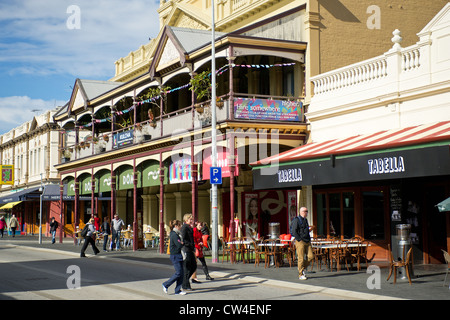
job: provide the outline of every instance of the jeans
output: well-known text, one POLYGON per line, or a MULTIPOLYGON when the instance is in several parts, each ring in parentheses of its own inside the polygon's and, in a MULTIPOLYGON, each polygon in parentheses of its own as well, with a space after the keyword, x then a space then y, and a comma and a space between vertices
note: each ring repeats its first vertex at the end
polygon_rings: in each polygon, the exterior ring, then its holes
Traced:
POLYGON ((120 249, 120 231, 117 231, 113 229, 112 231, 111 246, 111 250, 115 249, 114 248, 114 245, 116 245, 116 249, 120 249))
POLYGON ((183 262, 183 258, 181 254, 176 254, 174 255, 170 255, 170 258, 172 262, 175 269, 175 273, 170 279, 163 283, 164 288, 168 288, 176 281, 175 293, 177 294, 180 293, 184 275, 183 262))
POLYGON ((103 250, 105 251, 108 249, 106 248, 107 244, 109 235, 108 234, 104 234, 103 237, 104 241, 103 246, 103 250))
POLYGON ((52 243, 55 243, 56 230, 52 231, 51 230, 52 238, 52 243))

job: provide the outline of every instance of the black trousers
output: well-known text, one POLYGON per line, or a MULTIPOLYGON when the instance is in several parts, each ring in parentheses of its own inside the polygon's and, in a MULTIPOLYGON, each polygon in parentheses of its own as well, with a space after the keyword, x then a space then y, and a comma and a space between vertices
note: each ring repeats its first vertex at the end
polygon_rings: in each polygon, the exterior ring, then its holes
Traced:
POLYGON ((193 273, 196 271, 197 267, 196 256, 195 258, 194 252, 186 252, 186 257, 184 261, 183 262, 184 275, 182 287, 184 289, 191 289, 190 284, 190 279, 193 273))
POLYGON ((88 245, 91 244, 92 248, 94 252, 94 254, 98 254, 100 252, 96 246, 95 244, 95 240, 93 237, 89 236, 88 235, 85 239, 83 246, 81 250, 81 256, 84 256, 85 254, 85 250, 86 250, 88 245))

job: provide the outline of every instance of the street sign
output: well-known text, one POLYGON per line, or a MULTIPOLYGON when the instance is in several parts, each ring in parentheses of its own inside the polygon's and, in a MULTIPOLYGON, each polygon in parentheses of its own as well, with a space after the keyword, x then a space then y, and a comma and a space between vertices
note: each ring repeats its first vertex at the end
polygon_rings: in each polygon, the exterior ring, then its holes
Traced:
POLYGON ((222 184, 222 171, 221 167, 210 167, 210 183, 213 184, 222 184))

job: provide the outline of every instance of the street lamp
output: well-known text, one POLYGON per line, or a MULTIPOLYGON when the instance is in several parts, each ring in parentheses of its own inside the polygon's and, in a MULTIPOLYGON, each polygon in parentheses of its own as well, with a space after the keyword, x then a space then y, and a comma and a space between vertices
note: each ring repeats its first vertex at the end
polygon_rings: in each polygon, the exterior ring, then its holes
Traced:
POLYGON ((45 189, 45 185, 43 185, 42 180, 42 173, 40 174, 41 178, 41 182, 39 190, 41 194, 40 195, 40 205, 39 222, 39 244, 42 244, 42 217, 43 199, 43 194, 45 189))
MULTIPOLYGON (((212 60, 211 63, 211 106, 212 112, 211 116, 212 120, 211 127, 211 139, 212 147, 211 158, 212 162, 211 166, 216 167, 217 158, 216 125, 216 83, 215 38, 215 23, 214 0, 211 0, 212 20, 212 30, 211 53, 212 60)), ((218 211, 217 188, 217 184, 212 184, 211 187, 212 227, 212 262, 217 264, 218 260, 218 211)))

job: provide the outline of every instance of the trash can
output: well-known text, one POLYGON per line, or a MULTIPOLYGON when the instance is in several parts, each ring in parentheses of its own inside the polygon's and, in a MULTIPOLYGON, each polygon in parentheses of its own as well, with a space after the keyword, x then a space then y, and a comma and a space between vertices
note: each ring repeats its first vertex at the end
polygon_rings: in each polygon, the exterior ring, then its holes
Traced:
POLYGON ((269 235, 270 239, 275 239, 279 238, 280 234, 280 223, 276 222, 272 222, 274 223, 269 223, 269 235))
MULTIPOLYGON (((412 246, 410 236, 411 228, 411 224, 400 224, 396 226, 398 239, 397 259, 404 261, 406 260, 407 253, 412 246)), ((399 279, 407 280, 406 270, 404 266, 398 269, 399 275, 399 279)), ((414 277, 412 264, 410 264, 409 272, 411 277, 414 277)))

